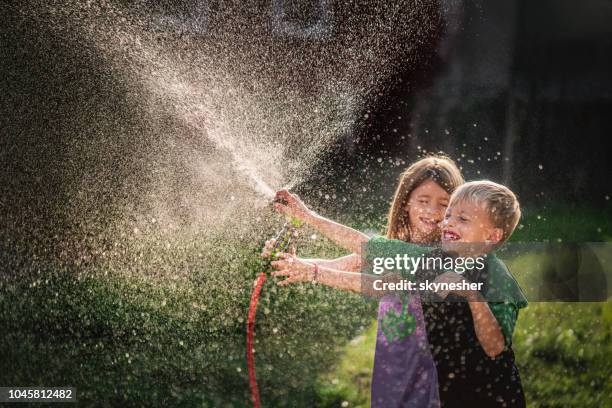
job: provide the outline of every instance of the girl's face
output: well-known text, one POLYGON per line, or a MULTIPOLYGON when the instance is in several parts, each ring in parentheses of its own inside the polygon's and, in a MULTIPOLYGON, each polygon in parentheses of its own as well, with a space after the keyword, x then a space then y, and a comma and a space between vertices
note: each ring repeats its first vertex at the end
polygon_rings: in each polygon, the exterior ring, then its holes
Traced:
POLYGON ((449 202, 449 194, 433 180, 430 179, 425 181, 415 188, 410 194, 406 208, 408 212, 410 225, 412 233, 412 240, 416 242, 438 241, 440 237, 439 223, 443 220, 444 214, 449 202))

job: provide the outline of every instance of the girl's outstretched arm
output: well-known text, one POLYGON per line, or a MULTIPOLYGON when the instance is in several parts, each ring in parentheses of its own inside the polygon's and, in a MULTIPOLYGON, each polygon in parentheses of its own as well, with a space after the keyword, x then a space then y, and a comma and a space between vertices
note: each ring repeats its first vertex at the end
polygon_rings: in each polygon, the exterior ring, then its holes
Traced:
POLYGON ((276 194, 274 207, 279 212, 306 223, 310 225, 331 240, 340 246, 358 255, 362 252, 362 245, 368 242, 369 238, 366 234, 344 225, 335 222, 319 215, 310 209, 294 194, 289 193, 287 190, 279 190, 276 194))
POLYGON ((315 269, 315 264, 311 263, 299 258, 292 254, 284 253, 278 256, 282 259, 272 262, 272 267, 278 270, 270 274, 274 277, 286 277, 283 281, 277 283, 282 286, 295 283, 306 282, 314 282, 338 289, 379 297, 391 292, 390 291, 374 290, 373 280, 381 280, 385 282, 396 282, 400 280, 399 275, 394 275, 376 276, 368 274, 338 270, 323 266, 319 266, 315 269))
MULTIPOLYGON (((342 257, 331 259, 309 258, 301 258, 303 261, 323 267, 344 271, 355 272, 359 272, 361 267, 361 257, 357 254, 350 254, 342 257)), ((266 242, 261 254, 261 258, 268 258, 274 254, 274 246, 276 243, 276 239, 271 239, 266 242)))
POLYGON ((342 271, 351 272, 359 272, 361 267, 361 257, 357 254, 353 253, 345 256, 333 259, 302 259, 306 262, 319 265, 319 267, 323 267, 342 271))

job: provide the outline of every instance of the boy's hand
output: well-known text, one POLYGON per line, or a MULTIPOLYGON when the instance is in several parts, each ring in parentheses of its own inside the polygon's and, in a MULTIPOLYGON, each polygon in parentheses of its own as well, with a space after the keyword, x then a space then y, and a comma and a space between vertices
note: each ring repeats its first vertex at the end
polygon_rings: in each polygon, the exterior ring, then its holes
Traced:
POLYGON ((285 253, 281 253, 279 256, 280 260, 271 262, 271 266, 279 271, 272 272, 271 277, 287 277, 286 279, 277 283, 278 285, 282 286, 294 283, 305 282, 311 282, 314 278, 314 265, 302 260, 293 254, 285 253))
MULTIPOLYGON (((447 296, 452 293, 456 295, 464 298, 469 301, 475 301, 479 299, 480 295, 478 291, 470 290, 440 290, 435 293, 443 299, 446 299, 447 296)), ((453 272, 445 272, 437 277, 434 281, 434 283, 456 283, 465 282, 469 283, 469 281, 457 273, 453 272)))
POLYGON ((311 212, 305 204, 301 201, 297 195, 290 193, 287 189, 283 189, 276 192, 274 203, 274 208, 280 213, 301 221, 305 221, 311 212))

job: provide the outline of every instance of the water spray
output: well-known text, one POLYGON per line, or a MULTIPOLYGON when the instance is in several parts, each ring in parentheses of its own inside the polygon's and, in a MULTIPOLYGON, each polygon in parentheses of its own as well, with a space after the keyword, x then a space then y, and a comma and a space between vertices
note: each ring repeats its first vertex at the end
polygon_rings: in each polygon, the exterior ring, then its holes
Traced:
MULTIPOLYGON (((247 363, 252 402, 255 408, 260 408, 260 400, 259 391, 256 379, 254 356, 254 329, 257 306, 262 288, 267 276, 267 272, 271 271, 271 261, 275 259, 278 254, 287 250, 289 247, 293 238, 297 235, 297 230, 301 225, 301 221, 294 219, 289 219, 277 234, 275 238, 269 254, 266 258, 264 264, 264 271, 260 272, 254 284, 248 314, 247 322, 246 351, 247 363)), ((275 202, 282 202, 282 200, 275 200, 275 202)))

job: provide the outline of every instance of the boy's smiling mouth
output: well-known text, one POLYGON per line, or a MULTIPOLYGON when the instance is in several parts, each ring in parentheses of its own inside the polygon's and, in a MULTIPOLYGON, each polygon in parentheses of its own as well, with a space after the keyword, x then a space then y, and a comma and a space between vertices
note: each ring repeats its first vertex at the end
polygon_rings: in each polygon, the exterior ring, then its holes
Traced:
POLYGON ((461 238, 460 235, 449 229, 444 229, 442 233, 442 240, 445 241, 457 241, 461 238))

